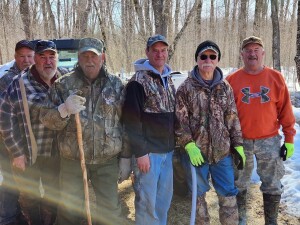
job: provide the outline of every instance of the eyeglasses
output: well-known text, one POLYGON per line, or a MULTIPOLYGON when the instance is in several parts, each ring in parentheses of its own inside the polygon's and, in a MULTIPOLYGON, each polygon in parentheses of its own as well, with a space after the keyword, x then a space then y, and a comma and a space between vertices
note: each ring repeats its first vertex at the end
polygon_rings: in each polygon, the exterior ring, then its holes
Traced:
POLYGON ((201 60, 205 60, 209 57, 211 60, 215 60, 217 57, 217 55, 206 55, 202 54, 201 56, 200 54, 200 58, 201 60))
POLYGON ((45 50, 46 49, 51 49, 56 51, 57 49, 55 43, 51 41, 46 41, 46 40, 44 41, 38 41, 35 46, 35 52, 40 52, 45 50))

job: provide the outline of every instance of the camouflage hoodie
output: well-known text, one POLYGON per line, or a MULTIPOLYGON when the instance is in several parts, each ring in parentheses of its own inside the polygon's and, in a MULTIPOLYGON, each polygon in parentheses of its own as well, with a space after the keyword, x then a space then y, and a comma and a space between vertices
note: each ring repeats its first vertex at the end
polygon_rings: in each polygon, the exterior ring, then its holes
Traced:
POLYGON ((230 154, 230 147, 233 146, 233 147, 242 145, 242 136, 240 124, 238 117, 232 89, 231 88, 227 81, 223 80, 223 75, 221 69, 217 67, 215 70, 213 80, 210 85, 204 82, 199 73, 198 66, 195 66, 190 75, 178 89, 176 95, 176 125, 175 130, 178 144, 183 147, 189 142, 194 141, 201 151, 208 163, 216 163, 223 158, 230 154))
POLYGON ((76 93, 86 98, 86 109, 80 112, 81 126, 82 124, 83 145, 85 153, 85 160, 87 164, 96 164, 104 162, 114 157, 117 157, 122 148, 122 128, 120 120, 120 114, 121 110, 123 85, 120 79, 116 76, 109 74, 106 70, 102 68, 98 77, 92 84, 85 76, 79 67, 74 71, 64 76, 56 81, 50 90, 50 98, 47 106, 42 106, 39 110, 41 120, 48 128, 58 130, 58 146, 61 156, 68 159, 80 160, 79 150, 77 140, 77 131, 74 114, 67 118, 63 119, 57 110, 53 110, 53 102, 56 107, 63 103, 70 94, 76 93))
POLYGON ((141 59, 135 62, 135 68, 136 72, 126 86, 126 95, 123 110, 123 120, 126 132, 128 136, 126 139, 129 143, 130 148, 135 156, 135 157, 139 157, 149 153, 166 153, 174 150, 175 141, 174 132, 174 120, 175 98, 175 88, 170 76, 171 71, 170 67, 166 64, 162 75, 151 65, 147 59, 141 59))

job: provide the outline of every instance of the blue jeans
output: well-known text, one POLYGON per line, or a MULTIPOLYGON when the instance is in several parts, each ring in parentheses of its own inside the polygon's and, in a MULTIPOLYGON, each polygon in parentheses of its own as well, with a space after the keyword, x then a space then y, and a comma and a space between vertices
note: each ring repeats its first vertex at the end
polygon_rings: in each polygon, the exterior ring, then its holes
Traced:
POLYGON ((168 211, 170 207, 171 202, 173 193, 173 175, 172 158, 173 152, 163 154, 151 153, 149 154, 150 160, 150 171, 146 174, 139 171, 139 170, 135 164, 134 168, 135 182, 134 181, 135 201, 135 217, 136 225, 167 225, 167 217, 168 211))
POLYGON ((1 149, 0 152, 0 158, 1 172, 3 177, 3 181, 1 186, 0 184, 0 225, 9 224, 7 223, 13 222, 15 221, 20 212, 18 200, 19 194, 18 190, 16 189, 16 185, 13 177, 10 160, 8 156, 2 151, 5 151, 1 149))
MULTIPOLYGON (((218 195, 226 197, 230 196, 234 196, 238 193, 238 189, 234 186, 234 168, 233 163, 232 156, 227 156, 215 164, 210 164, 206 163, 201 166, 196 167, 197 187, 197 196, 203 196, 206 192, 210 190, 209 179, 209 174, 211 177, 212 183, 218 195)), ((187 172, 187 180, 190 191, 192 188, 192 181, 189 156, 186 154, 182 154, 182 163, 184 167, 187 172)))

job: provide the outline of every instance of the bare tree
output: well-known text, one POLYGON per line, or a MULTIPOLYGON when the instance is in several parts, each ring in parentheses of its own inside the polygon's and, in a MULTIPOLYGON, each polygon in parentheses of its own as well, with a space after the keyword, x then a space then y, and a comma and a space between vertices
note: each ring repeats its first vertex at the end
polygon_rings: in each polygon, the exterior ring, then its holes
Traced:
MULTIPOLYGON (((239 37, 239 42, 240 44, 245 37, 246 37, 247 25, 247 8, 248 0, 241 0, 240 3, 239 21, 238 29, 239 37)), ((238 55, 239 58, 238 63, 238 67, 241 67, 242 64, 241 59, 238 55)))
POLYGON ((262 15, 263 1, 265 0, 256 0, 255 9, 254 19, 253 26, 253 34, 256 36, 260 36, 261 34, 261 30, 259 29, 263 28, 261 26, 262 15))
POLYGON ((296 64, 297 78, 298 83, 300 83, 300 1, 298 1, 297 18, 297 28, 296 45, 296 55, 294 59, 296 64))
POLYGON ((184 32, 191 20, 192 16, 194 16, 198 7, 200 6, 198 5, 203 3, 202 2, 201 0, 195 0, 193 7, 191 9, 188 14, 184 24, 182 28, 179 33, 178 32, 174 40, 169 49, 169 60, 171 60, 173 56, 177 45, 179 40, 183 34, 184 32))
POLYGON ((276 0, 271 0, 271 16, 272 20, 273 36, 272 47, 273 65, 274 69, 281 71, 280 56, 280 32, 278 14, 278 1, 276 0))
POLYGON ((209 30, 210 35, 210 39, 213 39, 211 38, 215 37, 216 33, 215 22, 215 13, 214 4, 214 0, 211 0, 210 9, 210 19, 209 17, 210 21, 210 32, 209 30))
POLYGON ((165 8, 165 0, 152 0, 152 6, 154 15, 155 33, 165 35, 163 36, 167 36, 167 29, 166 25, 167 25, 166 21, 165 8))
POLYGON ((137 14, 139 25, 139 31, 142 37, 145 37, 145 22, 142 8, 138 0, 133 0, 134 5, 135 9, 135 10, 137 14))
POLYGON ((32 34, 30 18, 28 15, 30 15, 29 5, 29 1, 27 0, 20 0, 20 12, 24 27, 24 31, 25 33, 26 39, 31 40, 32 38, 32 34))
POLYGON ((51 5, 49 0, 45 0, 46 8, 49 18, 50 25, 50 29, 51 37, 53 38, 57 38, 58 34, 55 22, 55 18, 51 8, 51 5))

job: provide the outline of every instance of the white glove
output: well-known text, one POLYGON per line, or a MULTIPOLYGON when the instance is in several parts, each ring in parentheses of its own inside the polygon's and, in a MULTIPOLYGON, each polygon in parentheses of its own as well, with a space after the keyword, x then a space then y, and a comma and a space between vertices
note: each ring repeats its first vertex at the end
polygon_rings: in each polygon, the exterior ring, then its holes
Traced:
POLYGON ((132 158, 120 158, 119 161, 119 176, 118 183, 122 183, 123 181, 128 179, 132 171, 131 166, 131 162, 132 158))
POLYGON ((59 111, 62 118, 64 118, 72 114, 74 114, 78 113, 86 108, 84 105, 86 100, 85 98, 77 95, 70 95, 66 100, 65 102, 58 106, 58 111, 59 111))

